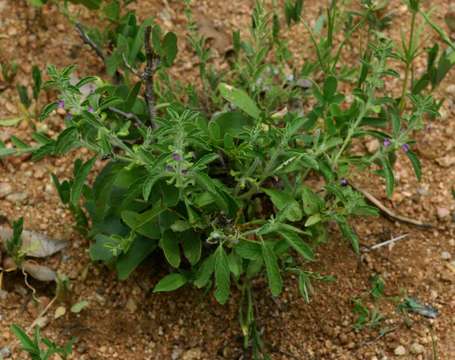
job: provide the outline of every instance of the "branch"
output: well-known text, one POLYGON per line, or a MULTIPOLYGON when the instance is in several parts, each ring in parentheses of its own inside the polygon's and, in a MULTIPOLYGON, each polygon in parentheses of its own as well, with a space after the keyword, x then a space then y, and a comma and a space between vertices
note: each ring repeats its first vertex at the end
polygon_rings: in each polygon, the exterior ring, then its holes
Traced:
POLYGON ((367 200, 377 207, 383 214, 390 218, 401 222, 410 224, 421 227, 429 228, 433 225, 426 223, 397 214, 383 205, 377 198, 367 191, 354 185, 350 182, 351 186, 356 190, 363 194, 367 200))
POLYGON ((75 25, 76 29, 84 43, 90 46, 90 47, 97 55, 97 56, 101 58, 104 63, 105 59, 105 56, 103 52, 99 47, 86 33, 82 26, 78 21, 75 25))
POLYGON ((155 107, 154 86, 154 74, 159 64, 159 59, 158 55, 154 52, 151 46, 150 40, 151 34, 151 26, 147 26, 145 30, 144 45, 145 46, 146 60, 147 60, 146 65, 144 72, 141 77, 145 82, 146 88, 145 93, 145 97, 148 107, 149 116, 151 125, 152 128, 156 128, 157 124, 155 123, 156 111, 155 107))
POLYGON ((122 116, 127 119, 132 120, 133 120, 139 125, 144 126, 144 125, 142 121, 136 114, 127 112, 123 112, 122 110, 112 107, 108 107, 108 111, 109 110, 112 112, 122 116))

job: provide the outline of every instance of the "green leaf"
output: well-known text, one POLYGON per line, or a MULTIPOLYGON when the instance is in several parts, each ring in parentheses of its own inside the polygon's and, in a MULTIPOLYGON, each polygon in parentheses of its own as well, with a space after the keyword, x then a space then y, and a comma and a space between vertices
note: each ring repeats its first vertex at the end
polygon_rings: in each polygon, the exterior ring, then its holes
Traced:
POLYGON ((238 244, 237 243, 234 249, 237 254, 241 257, 245 259, 252 260, 258 260, 262 258, 261 244, 253 242, 252 241, 240 240, 238 244))
POLYGON ((172 66, 173 63, 176 57, 178 49, 177 44, 177 38, 174 32, 168 32, 164 37, 162 43, 162 49, 166 66, 168 67, 172 66))
POLYGON ((140 234, 153 239, 159 239, 161 235, 160 228, 158 223, 158 219, 159 215, 165 211, 158 202, 154 207, 140 214, 134 211, 126 210, 121 213, 121 217, 125 224, 129 226, 132 230, 140 234))
POLYGON ((119 280, 123 280, 127 279, 132 272, 156 249, 157 245, 157 241, 142 236, 138 236, 133 242, 130 247, 127 253, 120 256, 116 262, 116 269, 118 276, 119 280))
POLYGON ((281 292, 283 286, 277 259, 273 249, 273 244, 266 242, 262 242, 261 246, 262 250, 262 254, 266 270, 269 286, 270 289, 273 296, 278 296, 281 292))
POLYGON ((237 280, 239 278, 242 272, 242 260, 240 256, 234 252, 231 252, 228 256, 228 262, 229 268, 231 272, 237 280))
POLYGON ((212 254, 209 256, 204 260, 196 273, 195 278, 194 285, 199 288, 205 287, 209 281, 214 271, 215 267, 215 254, 212 254))
POLYGON ((305 223, 305 227, 309 227, 321 221, 321 215, 319 213, 311 215, 308 219, 307 219, 305 223))
POLYGON ((223 98, 224 98, 231 103, 252 117, 257 120, 260 118, 260 111, 255 102, 250 98, 246 92, 240 89, 235 88, 225 83, 220 83, 219 90, 223 98))
POLYGON ((32 68, 32 77, 34 82, 33 87, 33 97, 36 101, 38 98, 39 94, 41 90, 42 85, 42 81, 41 72, 39 68, 35 65, 32 68))
POLYGON ((74 179, 73 184, 71 191, 70 201, 73 206, 78 206, 78 204, 84 184, 88 175, 96 160, 96 157, 89 160, 81 166, 74 179))
POLYGON ((230 272, 228 258, 221 243, 217 249, 215 255, 215 282, 216 288, 215 293, 215 297, 220 304, 225 304, 229 298, 230 292, 230 272))
POLYGON ((83 300, 73 305, 70 310, 73 313, 79 313, 85 308, 89 305, 89 302, 85 300, 83 300))
POLYGON ((25 332, 22 328, 15 324, 14 324, 12 325, 11 326, 11 330, 21 343, 22 348, 26 351, 30 353, 30 355, 38 355, 40 352, 40 350, 37 343, 36 345, 32 340, 25 332))
POLYGON ((183 275, 179 273, 172 273, 162 278, 155 286, 153 290, 154 293, 161 292, 168 292, 173 291, 180 288, 187 283, 188 279, 183 275))
POLYGON ((181 242, 183 249, 184 254, 186 258, 187 258, 191 265, 197 264, 201 257, 201 253, 202 243, 200 237, 197 233, 191 231, 187 231, 182 234, 182 238, 181 242))
POLYGON ((393 173, 393 170, 389 160, 387 157, 381 157, 380 160, 383 167, 383 176, 385 177, 386 183, 386 192, 388 197, 391 198, 392 195, 394 190, 395 181, 393 173))
POLYGON ((47 104, 41 111, 41 113, 39 116, 39 121, 42 121, 46 119, 50 114, 50 113, 58 108, 58 104, 55 102, 47 104))
POLYGON ((28 94, 27 88, 23 85, 16 84, 16 88, 18 92, 21 103, 25 106, 24 107, 28 109, 31 105, 31 101, 28 94))
POLYGON ((314 260, 314 254, 312 249, 309 245, 305 243, 297 233, 289 231, 280 231, 281 236, 285 239, 290 246, 302 256, 306 259, 311 261, 314 260))
POLYGON ((303 209, 306 215, 312 215, 320 212, 322 209, 324 205, 323 200, 312 190, 310 188, 306 186, 302 186, 302 191, 303 209))
POLYGON ((115 247, 119 244, 109 236, 102 234, 97 234, 95 237, 95 243, 92 244, 89 251, 91 260, 94 261, 98 261, 109 262, 113 260, 114 256, 111 248, 115 247))
POLYGON ((351 241, 351 244, 356 254, 359 255, 360 251, 359 240, 357 235, 345 219, 339 219, 337 222, 344 237, 345 237, 351 241))
POLYGON ((264 192, 270 197, 272 202, 278 209, 278 210, 282 211, 284 217, 292 222, 301 220, 303 216, 301 208, 298 202, 289 194, 285 192, 272 189, 263 189, 264 192))
POLYGON ((23 121, 23 117, 14 117, 16 118, 2 119, 0 121, 0 127, 8 127, 17 125, 22 119, 23 121))
POLYGON ((240 134, 253 125, 251 118, 247 116, 243 113, 239 111, 232 111, 228 112, 225 112, 217 116, 209 123, 209 127, 213 138, 217 139, 221 139, 226 134, 228 134, 235 138, 238 138, 240 134), (218 125, 217 127, 214 125, 218 125))
POLYGON ((405 154, 411 162, 412 165, 417 179, 420 181, 422 176, 421 165, 420 161, 416 154, 410 150, 408 150, 405 154))
POLYGON ((323 90, 324 97, 326 101, 331 99, 334 95, 336 93, 337 85, 337 80, 334 76, 330 76, 325 80, 323 90))
POLYGON ((181 259, 180 256, 179 240, 176 235, 176 234, 171 231, 165 231, 162 236, 160 241, 160 245, 169 264, 177 269, 179 267, 181 259))

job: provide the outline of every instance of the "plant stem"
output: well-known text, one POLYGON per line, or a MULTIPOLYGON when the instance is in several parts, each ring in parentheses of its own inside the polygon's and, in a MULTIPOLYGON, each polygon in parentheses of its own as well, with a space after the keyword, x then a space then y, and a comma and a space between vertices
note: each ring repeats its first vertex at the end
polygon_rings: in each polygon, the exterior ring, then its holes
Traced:
POLYGON ((400 102, 399 106, 400 116, 404 110, 406 103, 405 97, 408 85, 409 76, 413 61, 414 53, 414 37, 416 17, 417 12, 413 11, 412 14, 410 33, 409 38, 409 42, 408 46, 406 50, 406 60, 405 77, 403 83, 400 102))

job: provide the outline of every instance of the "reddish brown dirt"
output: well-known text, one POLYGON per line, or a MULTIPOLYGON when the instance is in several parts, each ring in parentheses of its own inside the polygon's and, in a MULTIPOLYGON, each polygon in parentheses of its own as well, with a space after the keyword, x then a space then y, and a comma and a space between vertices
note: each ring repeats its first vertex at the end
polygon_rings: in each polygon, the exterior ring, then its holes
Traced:
MULTIPOLYGON (((444 161, 455 157, 455 93, 449 86, 455 83, 453 71, 441 86, 439 95, 447 97, 442 110, 443 117, 432 124, 432 130, 419 135, 416 149, 423 159, 423 179, 420 184, 414 179, 409 163, 401 156, 396 165, 398 185, 392 201, 385 200, 384 183, 372 177, 358 177, 357 182, 398 213, 430 222, 435 226, 428 230, 395 223, 381 217, 356 220, 355 225, 363 245, 367 246, 404 234, 409 236, 392 247, 383 247, 357 259, 346 242, 333 230, 329 242, 318 249, 318 261, 310 266, 311 270, 337 277, 336 283, 315 282, 312 301, 308 304, 298 295, 295 279, 288 275, 285 294, 273 301, 263 281, 257 281, 258 321, 268 342, 272 359, 390 359, 401 344, 407 352, 402 359, 455 359, 455 240, 454 223, 455 205, 449 191, 455 184, 455 165, 448 166, 444 161), (371 309, 374 304, 367 295, 370 288, 369 277, 379 273, 384 279, 386 297, 376 305, 385 318, 379 327, 354 331, 355 316, 352 312, 352 299, 362 297, 371 309), (396 304, 407 294, 437 308, 440 315, 432 321, 412 313, 408 319, 396 312, 396 304), (422 344, 424 352, 418 355, 410 353, 414 343, 422 344), (451 253, 451 260, 445 259, 442 252, 451 253), (433 345, 439 357, 434 357, 433 345)), ((151 294, 150 290, 162 274, 150 261, 125 282, 119 282, 106 267, 90 263, 87 252, 88 242, 73 231, 71 215, 60 203, 50 180, 50 172, 63 177, 71 174, 73 158, 84 154, 80 152, 61 159, 51 158, 34 163, 21 159, 8 159, 0 163, 0 183, 9 183, 22 200, 0 199, 0 214, 12 220, 24 215, 26 228, 46 233, 51 237, 69 239, 70 248, 46 261, 47 265, 69 276, 71 283, 71 297, 68 302, 89 301, 89 306, 77 315, 71 313, 52 321, 54 308, 50 312, 49 323, 43 330, 45 336, 60 342, 78 337, 72 359, 233 359, 248 358, 243 352, 236 311, 238 296, 233 296, 227 306, 220 306, 209 296, 190 288, 164 295, 151 294)), ((65 18, 52 6, 44 7, 42 16, 21 1, 0 0, 0 60, 18 62, 19 68, 16 83, 30 84, 31 65, 55 64, 60 67, 76 63, 80 75, 98 73, 104 69, 91 51, 84 46, 65 18)), ((14 342, 8 327, 13 323, 28 327, 37 315, 30 292, 20 274, 6 274, 2 280, 7 296, 0 298, 0 349, 14 342)), ((195 60, 183 43, 185 23, 181 3, 141 0, 134 6, 143 17, 156 15, 166 28, 175 30, 181 37, 179 58, 175 72, 185 80, 195 75, 195 60)), ((205 0, 194 6, 198 18, 207 18, 225 34, 232 28, 246 29, 252 2, 239 0, 228 2, 205 0)), ((0 93, 0 119, 20 114, 15 88, 11 87, 0 93)), ((0 128, 0 139, 9 143, 12 134, 30 140, 31 129, 25 122, 17 128, 0 128)), ((398 40, 402 22, 402 8, 397 0, 389 6, 399 13, 390 30, 398 40)), ((44 302, 53 296, 53 286, 30 282, 44 302)), ((299 34, 301 27, 288 36, 293 48, 308 49, 308 43, 299 34)), ((321 5, 316 1, 307 1, 305 17, 315 19, 321 5)), ((437 7, 434 17, 441 24, 448 5, 446 1, 432 1, 437 7)), ((61 117, 55 117, 49 123, 38 125, 55 133, 61 126, 61 117)), ((12 348, 14 359, 26 359, 15 344, 12 348)), ((92 15, 82 11, 83 22, 93 22, 92 15)))

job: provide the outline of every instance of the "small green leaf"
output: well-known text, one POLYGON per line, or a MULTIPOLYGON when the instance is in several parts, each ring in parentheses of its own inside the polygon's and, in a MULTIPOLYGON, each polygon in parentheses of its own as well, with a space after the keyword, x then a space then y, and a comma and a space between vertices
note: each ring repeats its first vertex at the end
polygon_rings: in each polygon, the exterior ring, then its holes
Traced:
POLYGON ((380 161, 383 166, 383 176, 385 177, 386 183, 386 192, 388 197, 391 198, 392 195, 394 190, 395 181, 392 167, 388 158, 384 157, 381 157, 380 161))
POLYGON ((32 355, 39 355, 40 351, 38 344, 35 344, 32 340, 25 332, 22 328, 15 324, 14 324, 12 325, 11 326, 11 330, 21 343, 23 349, 28 352, 32 355))
POLYGON ((208 283, 214 271, 215 267, 215 254, 213 254, 209 256, 204 260, 196 273, 195 278, 194 285, 199 288, 205 287, 208 283))
POLYGON ((173 273, 168 275, 167 275, 160 280, 155 286, 153 290, 154 293, 161 292, 169 292, 178 289, 186 284, 188 280, 184 275, 177 273, 173 273))
POLYGON ((23 121, 23 117, 14 117, 16 118, 2 119, 0 121, 0 127, 8 127, 17 125, 22 119, 23 121))
POLYGON ((96 157, 89 160, 81 166, 74 179, 73 184, 71 191, 70 201, 73 206, 78 206, 78 204, 84 184, 88 175, 96 160, 96 157))
POLYGON ((85 308, 89 305, 89 302, 85 300, 83 300, 73 305, 70 310, 73 313, 79 313, 85 308))
POLYGON ((243 111, 252 117, 256 120, 260 118, 260 111, 256 104, 249 96, 246 92, 240 89, 235 88, 229 85, 224 83, 220 83, 219 90, 223 98, 230 102, 243 111))
POLYGON ((222 245, 220 244, 217 249, 215 255, 215 282, 216 288, 215 293, 215 297, 220 304, 225 304, 229 298, 230 292, 230 272, 228 258, 226 254, 222 245))
POLYGON ((201 255, 202 243, 200 238, 198 234, 191 231, 187 231, 182 234, 182 238, 181 242, 183 249, 184 254, 186 258, 187 258, 191 265, 197 264, 200 259, 201 255))
POLYGON ((273 250, 273 244, 266 242, 262 242, 262 254, 266 269, 267 276, 270 290, 273 296, 278 296, 281 292, 283 286, 277 259, 275 254, 273 250))
POLYGON ((306 259, 312 261, 310 260, 314 260, 314 255, 313 251, 310 246, 303 241, 297 233, 289 231, 280 231, 280 233, 284 239, 288 242, 290 246, 306 259))
POLYGON ((180 264, 181 259, 180 257, 179 240, 176 235, 176 234, 171 231, 165 231, 160 241, 160 246, 163 251, 167 261, 172 267, 178 268, 180 264))
POLYGON ((174 32, 168 32, 164 37, 162 43, 162 49, 165 61, 166 66, 168 67, 172 66, 173 63, 176 57, 178 49, 177 44, 177 38, 174 32))
POLYGON ((321 215, 319 213, 311 215, 308 219, 307 219, 305 223, 305 227, 308 227, 313 225, 321 221, 321 215))
POLYGON ((410 150, 408 150, 405 154, 411 162, 412 165, 417 179, 420 181, 422 176, 421 165, 420 161, 416 154, 410 150))

